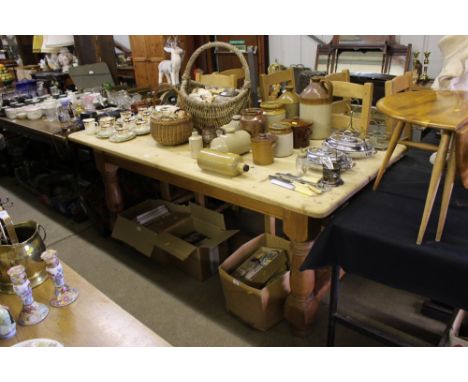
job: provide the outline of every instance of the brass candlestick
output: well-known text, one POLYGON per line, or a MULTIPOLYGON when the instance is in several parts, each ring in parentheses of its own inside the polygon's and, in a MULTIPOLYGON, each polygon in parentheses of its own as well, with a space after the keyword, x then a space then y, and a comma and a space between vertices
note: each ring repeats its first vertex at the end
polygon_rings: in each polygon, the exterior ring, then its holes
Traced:
POLYGON ((413 77, 413 83, 416 84, 419 82, 422 74, 423 68, 421 63, 419 60, 420 51, 416 51, 414 52, 413 53, 413 74, 412 79, 413 77))
POLYGON ((424 63, 422 75, 421 73, 420 77, 420 81, 424 83, 425 83, 429 80, 428 71, 429 61, 429 57, 431 53, 430 51, 425 51, 424 54, 424 59, 423 63, 424 63))

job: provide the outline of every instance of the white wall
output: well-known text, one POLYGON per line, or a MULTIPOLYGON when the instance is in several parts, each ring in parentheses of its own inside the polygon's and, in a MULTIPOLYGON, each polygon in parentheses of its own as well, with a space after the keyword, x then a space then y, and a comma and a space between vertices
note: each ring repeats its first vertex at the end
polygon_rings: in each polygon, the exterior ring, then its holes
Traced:
POLYGON ((114 40, 118 42, 124 46, 125 47, 129 49, 131 49, 129 37, 128 35, 114 35, 114 40))
MULTIPOLYGON (((313 39, 307 36, 289 35, 290 36, 280 35, 271 35, 269 38, 269 57, 270 63, 277 61, 286 66, 293 64, 302 64, 313 69, 315 65, 316 50, 317 44, 313 39)), ((442 58, 437 44, 442 36, 440 35, 400 35, 399 38, 401 44, 407 44, 411 43, 413 46, 413 51, 423 51, 427 50, 431 51, 429 67, 428 71, 431 78, 435 77, 440 71, 442 67, 442 58)), ((318 35, 316 36, 328 44, 332 36, 328 35, 318 35)), ((421 53, 419 59, 423 61, 423 54, 421 53)))

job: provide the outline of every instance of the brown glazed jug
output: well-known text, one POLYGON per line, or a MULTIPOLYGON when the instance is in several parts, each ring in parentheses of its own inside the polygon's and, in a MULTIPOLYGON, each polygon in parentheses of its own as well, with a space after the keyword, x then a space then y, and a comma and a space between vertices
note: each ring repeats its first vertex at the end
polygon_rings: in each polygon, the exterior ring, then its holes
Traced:
POLYGON ((300 95, 300 118, 308 122, 313 123, 314 128, 311 135, 311 139, 318 140, 327 138, 331 133, 331 119, 333 96, 333 88, 331 82, 320 77, 312 77, 309 84, 300 95))
POLYGON ((293 131, 294 149, 305 148, 309 146, 310 142, 309 142, 312 132, 312 123, 303 120, 299 118, 292 118, 290 119, 286 119, 282 122, 286 122, 290 124, 293 131))
POLYGON ((265 132, 265 118, 263 114, 263 110, 259 108, 246 108, 241 113, 240 124, 240 128, 248 132, 252 137, 265 132))

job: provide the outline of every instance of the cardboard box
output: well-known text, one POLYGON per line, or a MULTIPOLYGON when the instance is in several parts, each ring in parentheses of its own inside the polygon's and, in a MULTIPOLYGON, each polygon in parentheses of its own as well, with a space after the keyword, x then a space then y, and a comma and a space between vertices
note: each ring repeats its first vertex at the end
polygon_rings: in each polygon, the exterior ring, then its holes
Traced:
POLYGON ((155 244, 158 234, 176 226, 189 218, 190 214, 190 209, 186 206, 181 206, 165 201, 149 199, 141 203, 130 208, 118 215, 112 233, 112 237, 121 241, 131 246, 141 253, 147 256, 155 259, 163 263, 169 263, 166 254, 155 248, 155 244), (162 216, 148 225, 144 226, 134 221, 135 217, 160 205, 165 205, 171 213, 170 215, 162 216))
POLYGON ((265 247, 260 247, 230 275, 250 286, 259 289, 263 288, 274 276, 285 273, 289 269, 288 264, 287 254, 285 250, 265 247))
POLYGON ((290 242, 281 238, 267 234, 263 234, 246 243, 239 248, 222 263, 219 268, 219 273, 226 302, 226 308, 245 322, 257 329, 264 331, 269 329, 281 321, 284 316, 283 310, 285 301, 290 292, 289 275, 289 271, 275 277, 262 289, 257 289, 249 286, 234 277, 230 274, 260 247, 267 247, 284 249, 288 255, 289 262, 292 255, 290 242))
POLYGON ((210 210, 195 204, 190 203, 188 207, 190 211, 190 217, 179 224, 157 235, 154 241, 155 246, 165 253, 170 254, 170 262, 174 264, 190 275, 201 281, 205 280, 216 272, 220 263, 228 256, 228 251, 227 240, 239 231, 237 230, 226 230, 224 216, 218 212, 210 210), (197 243, 192 242, 188 237, 189 235, 194 236, 199 235, 203 240, 197 243))

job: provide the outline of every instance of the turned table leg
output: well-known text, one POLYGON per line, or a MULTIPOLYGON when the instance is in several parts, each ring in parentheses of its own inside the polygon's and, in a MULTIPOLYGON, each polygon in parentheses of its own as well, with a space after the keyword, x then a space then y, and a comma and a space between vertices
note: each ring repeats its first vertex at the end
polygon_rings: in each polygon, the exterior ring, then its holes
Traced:
MULTIPOLYGON (((308 240, 308 217, 295 213, 288 213, 283 220, 284 233, 288 236, 292 243, 292 257, 290 266, 291 270, 290 280, 291 292, 286 301, 285 306, 285 316, 292 326, 297 335, 305 335, 309 332, 318 310, 319 300, 314 294, 315 284, 315 270, 299 271, 314 242, 308 240)), ((316 224, 314 235, 320 232, 320 224, 316 224)))
POLYGON ((96 151, 94 154, 95 155, 96 165, 102 176, 105 189, 106 204, 110 213, 110 222, 112 227, 115 220, 117 216, 123 209, 123 200, 118 178, 118 171, 119 167, 113 164, 106 162, 104 157, 101 152, 96 151))

